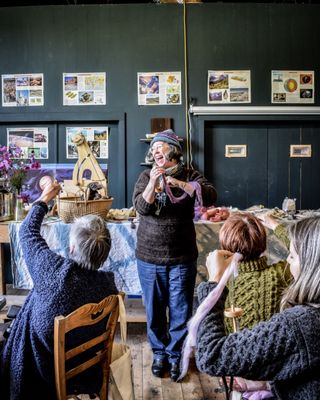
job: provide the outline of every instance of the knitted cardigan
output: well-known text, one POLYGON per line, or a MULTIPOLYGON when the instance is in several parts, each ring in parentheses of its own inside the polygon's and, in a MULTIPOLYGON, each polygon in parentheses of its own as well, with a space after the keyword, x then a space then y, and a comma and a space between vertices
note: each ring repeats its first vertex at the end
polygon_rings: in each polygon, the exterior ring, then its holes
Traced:
MULTIPOLYGON (((45 204, 33 205, 20 229, 20 238, 22 250, 34 285, 28 296, 13 325, 12 330, 3 351, 1 359, 1 399, 20 400, 56 399, 55 390, 54 364, 53 353, 53 340, 54 318, 59 315, 67 315, 83 304, 100 301, 108 295, 117 293, 113 273, 101 271, 90 271, 77 265, 73 260, 64 258, 50 250, 39 232, 46 210, 45 204)), ((73 389, 81 393, 89 393, 98 392, 101 385, 101 381, 95 371, 90 370, 87 375, 80 375, 79 379, 74 379, 73 389)), ((91 328, 69 338, 77 342, 81 338, 90 338, 93 332, 91 328)))
MULTIPOLYGON (((193 221, 194 213, 195 197, 186 196, 182 202, 174 204, 170 202, 169 198, 166 199, 166 205, 162 207, 159 216, 155 215, 156 207, 155 203, 150 204, 145 201, 142 195, 150 179, 150 170, 146 170, 141 173, 135 186, 133 197, 133 203, 140 216, 137 237, 136 257, 141 260, 148 263, 160 265, 172 265, 188 263, 196 260, 198 255, 195 229, 193 221)), ((216 191, 213 185, 209 182, 197 171, 184 168, 182 172, 178 175, 173 175, 176 179, 189 182, 194 181, 198 182, 201 187, 202 198, 204 206, 208 206, 213 205, 216 200, 216 191)), ((180 196, 183 192, 177 188, 172 188, 172 191, 175 196, 180 196)))
MULTIPOLYGON (((232 302, 237 307, 242 308, 243 313, 240 319, 240 329, 247 328, 252 328, 257 322, 269 320, 275 313, 280 312, 280 301, 284 290, 288 285, 291 279, 291 274, 285 260, 268 266, 266 257, 262 257, 258 259, 246 262, 239 263, 238 268, 238 274, 232 287, 229 283, 229 293, 226 303, 226 308, 230 308, 232 302)), ((233 332, 232 321, 230 318, 225 318, 226 329, 229 333, 233 332)))
MULTIPOLYGON (((318 400, 320 395, 320 359, 319 355, 320 341, 320 309, 306 306, 296 306, 274 315, 268 322, 262 322, 256 325, 252 330, 247 329, 225 336, 223 310, 228 291, 226 287, 216 305, 201 323, 197 337, 196 356, 196 362, 199 370, 213 376, 237 376, 252 380, 260 380, 271 381, 272 390, 277 399, 288 400, 318 400)), ((200 284, 198 288, 198 296, 200 303, 216 285, 216 283, 206 282, 200 284)))

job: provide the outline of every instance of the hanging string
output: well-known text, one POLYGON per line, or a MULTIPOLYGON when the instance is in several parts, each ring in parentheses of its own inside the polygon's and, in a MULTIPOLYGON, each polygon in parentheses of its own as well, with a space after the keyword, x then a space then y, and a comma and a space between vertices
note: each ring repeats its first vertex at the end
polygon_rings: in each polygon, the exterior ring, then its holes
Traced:
MULTIPOLYGON (((162 177, 165 191, 168 196, 172 204, 180 203, 189 195, 185 192, 180 196, 176 197, 172 192, 171 188, 168 184, 164 175, 162 177)), ((196 196, 196 200, 195 205, 198 206, 202 206, 203 204, 201 188, 201 186, 198 182, 194 181, 189 181, 191 182, 188 182, 193 188, 195 192, 196 196)))
POLYGON ((187 167, 190 168, 190 156, 189 135, 189 130, 188 109, 188 105, 189 101, 188 100, 188 63, 187 40, 187 24, 186 7, 186 3, 187 2, 183 1, 183 29, 184 51, 184 68, 185 98, 185 112, 186 134, 186 143, 187 163, 187 167))

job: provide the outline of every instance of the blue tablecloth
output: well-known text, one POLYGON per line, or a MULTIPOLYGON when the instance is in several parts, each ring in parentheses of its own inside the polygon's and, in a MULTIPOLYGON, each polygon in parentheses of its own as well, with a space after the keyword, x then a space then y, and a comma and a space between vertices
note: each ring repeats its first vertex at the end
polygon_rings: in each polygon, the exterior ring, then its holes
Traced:
MULTIPOLYGON (((108 222, 107 225, 110 231, 112 240, 112 247, 108 258, 102 268, 106 270, 112 270, 115 275, 115 279, 118 289, 123 291, 128 294, 142 295, 142 293, 137 271, 135 252, 137 223, 132 224, 128 222, 116 223, 108 222)), ((222 223, 196 222, 195 224, 197 236, 197 241, 199 252, 198 264, 197 285, 207 278, 205 263, 207 254, 215 249, 219 248, 218 235, 222 223)), ((33 284, 23 258, 19 241, 18 234, 21 223, 11 223, 9 226, 9 233, 11 248, 11 259, 13 278, 13 284, 15 288, 31 289, 33 284)), ((52 250, 66 257, 69 252, 69 233, 70 225, 63 223, 59 220, 49 220, 44 222, 41 228, 41 232, 43 236, 52 250)), ((283 244, 278 240, 272 232, 269 232, 268 239, 268 246, 266 254, 270 263, 286 258, 287 251, 283 244)))

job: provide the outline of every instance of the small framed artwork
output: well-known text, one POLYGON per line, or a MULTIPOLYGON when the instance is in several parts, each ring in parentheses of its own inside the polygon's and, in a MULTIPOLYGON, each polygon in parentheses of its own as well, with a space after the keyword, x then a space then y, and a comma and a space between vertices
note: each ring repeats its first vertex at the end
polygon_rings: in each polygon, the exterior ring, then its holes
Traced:
POLYGON ((311 157, 312 153, 312 146, 309 144, 304 144, 302 145, 290 145, 290 157, 311 157))
POLYGON ((243 144, 241 145, 225 145, 225 157, 230 158, 243 158, 247 157, 247 145, 243 144))

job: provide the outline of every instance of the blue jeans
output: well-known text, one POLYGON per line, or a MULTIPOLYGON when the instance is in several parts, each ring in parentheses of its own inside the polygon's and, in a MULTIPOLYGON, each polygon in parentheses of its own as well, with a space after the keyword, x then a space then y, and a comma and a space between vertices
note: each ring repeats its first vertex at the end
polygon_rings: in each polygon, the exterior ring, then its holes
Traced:
POLYGON ((187 323, 192 315, 192 307, 197 267, 195 262, 187 264, 172 265, 168 266, 150 264, 137 259, 139 277, 144 297, 147 319, 147 332, 149 341, 155 358, 163 358, 168 357, 168 362, 174 362, 179 360, 184 339, 187 333, 187 323), (167 308, 169 320, 167 323, 167 308))

